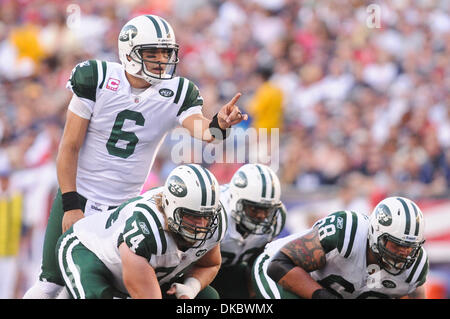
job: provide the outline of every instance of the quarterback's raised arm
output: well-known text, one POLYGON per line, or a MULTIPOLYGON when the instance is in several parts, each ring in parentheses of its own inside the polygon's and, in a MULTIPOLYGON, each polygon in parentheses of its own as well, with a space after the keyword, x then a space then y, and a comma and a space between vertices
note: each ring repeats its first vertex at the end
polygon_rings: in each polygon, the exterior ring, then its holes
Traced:
POLYGON ((204 141, 211 142, 215 139, 221 140, 226 138, 226 129, 231 127, 231 126, 239 123, 243 120, 248 120, 248 115, 242 113, 236 103, 242 94, 238 92, 231 100, 222 107, 218 113, 210 120, 205 117, 201 114, 194 114, 185 118, 181 125, 190 131, 191 136, 200 139, 204 141))
POLYGON ((317 229, 312 228, 311 231, 300 237, 287 243, 274 257, 269 265, 267 273, 273 280, 288 290, 303 298, 337 298, 330 293, 315 281, 308 273, 320 269, 325 266, 326 261, 325 256, 325 252, 320 242, 317 229))
POLYGON ((176 283, 172 285, 170 289, 166 293, 170 295, 175 294, 178 299, 194 299, 198 293, 211 283, 217 274, 221 264, 221 257, 219 245, 217 245, 197 261, 186 275, 186 279, 183 284, 176 283))

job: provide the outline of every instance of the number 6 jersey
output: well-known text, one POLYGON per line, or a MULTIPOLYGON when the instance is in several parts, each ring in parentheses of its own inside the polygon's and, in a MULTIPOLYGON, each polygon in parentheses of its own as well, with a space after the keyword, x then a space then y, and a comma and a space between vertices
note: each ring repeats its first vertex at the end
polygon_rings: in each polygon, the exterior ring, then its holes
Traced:
POLYGON ((79 154, 77 174, 77 192, 94 202, 116 206, 128 199, 138 195, 152 165, 157 152, 167 133, 182 122, 189 115, 200 114, 203 101, 196 86, 186 78, 178 77, 153 85, 139 94, 134 94, 121 64, 95 60, 90 60, 79 64, 73 70, 67 86, 81 101, 83 106, 81 110, 73 107, 68 108, 79 116, 90 120, 85 139, 79 154))

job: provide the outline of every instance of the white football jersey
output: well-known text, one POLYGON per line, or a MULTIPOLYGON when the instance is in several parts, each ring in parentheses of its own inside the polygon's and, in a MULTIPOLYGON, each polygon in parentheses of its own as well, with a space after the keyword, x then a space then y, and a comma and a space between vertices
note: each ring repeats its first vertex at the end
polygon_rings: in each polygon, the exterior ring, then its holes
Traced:
POLYGON ((88 60, 76 66, 67 85, 87 108, 83 113, 74 108, 68 108, 78 115, 85 118, 90 114, 90 120, 85 139, 79 154, 77 176, 77 191, 86 198, 98 203, 116 206, 133 197, 138 195, 154 161, 157 152, 167 133, 180 124, 189 115, 200 114, 203 101, 195 84, 181 76, 162 81, 137 95, 133 94, 121 64, 95 60, 88 60))
POLYGON ((164 215, 158 209, 153 198, 155 194, 162 192, 163 188, 159 186, 123 204, 113 212, 107 213, 94 214, 78 221, 73 227, 74 233, 83 245, 95 254, 113 274, 116 288, 127 294, 122 277, 122 266, 118 246, 124 242, 134 253, 147 259, 149 263, 154 269, 160 285, 169 284, 180 278, 189 267, 213 248, 220 243, 226 233, 226 217, 224 211, 219 218, 219 225, 213 236, 204 243, 201 247, 188 249, 184 252, 178 249, 172 234, 167 228, 164 215))
POLYGON ((277 215, 277 219, 275 223, 267 234, 260 235, 250 234, 245 238, 237 231, 235 219, 232 216, 232 207, 230 207, 230 194, 228 184, 221 185, 221 193, 220 197, 222 205, 226 213, 228 220, 228 225, 226 234, 221 243, 222 266, 229 266, 236 265, 242 262, 246 262, 250 260, 261 252, 265 245, 279 235, 285 224, 286 214, 284 207, 280 208, 277 215))
MULTIPOLYGON (((411 293, 419 286, 425 282, 428 269, 428 259, 425 249, 422 247, 415 263, 399 275, 391 275, 377 265, 367 265, 366 255, 369 221, 366 215, 348 211, 341 211, 329 215, 315 223, 314 227, 317 227, 321 243, 326 253, 326 264, 324 268, 310 273, 313 278, 323 286, 333 290, 345 299, 358 298, 392 298, 401 297, 411 293)), ((275 241, 267 245, 265 252, 271 258, 287 243, 301 236, 308 231, 304 231, 275 241)))

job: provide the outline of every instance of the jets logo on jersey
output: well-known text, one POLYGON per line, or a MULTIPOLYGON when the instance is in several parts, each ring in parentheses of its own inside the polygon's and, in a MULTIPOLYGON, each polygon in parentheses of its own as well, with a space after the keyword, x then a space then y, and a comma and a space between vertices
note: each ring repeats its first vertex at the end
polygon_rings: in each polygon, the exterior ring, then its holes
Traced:
POLYGON ((118 90, 120 82, 120 80, 113 78, 109 78, 107 83, 106 88, 114 92, 118 90))
POLYGON ((179 197, 183 197, 186 196, 187 192, 187 188, 183 180, 177 176, 172 176, 169 180, 169 184, 168 188, 171 193, 175 196, 179 197))
POLYGON ((376 216, 379 223, 384 226, 388 226, 391 225, 392 221, 392 215, 389 208, 385 205, 383 204, 379 206, 376 212, 376 216))
POLYGON ((207 249, 204 249, 197 251, 195 255, 198 257, 200 257, 206 253, 207 251, 207 249))
POLYGON ((172 90, 165 88, 159 90, 159 94, 164 97, 170 97, 174 95, 174 92, 172 90))
POLYGON ((396 286, 395 282, 394 282, 390 280, 383 280, 382 283, 383 286, 387 288, 396 288, 396 286))

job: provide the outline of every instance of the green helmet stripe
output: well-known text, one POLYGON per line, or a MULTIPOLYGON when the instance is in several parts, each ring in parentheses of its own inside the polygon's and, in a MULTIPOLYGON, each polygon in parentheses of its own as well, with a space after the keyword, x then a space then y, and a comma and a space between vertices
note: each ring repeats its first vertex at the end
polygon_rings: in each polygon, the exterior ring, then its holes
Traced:
POLYGON ((270 169, 268 169, 268 174, 270 178, 271 182, 271 187, 272 185, 271 192, 271 198, 274 198, 275 192, 274 177, 273 179, 272 173, 270 169))
POLYGON ((213 183, 210 174, 204 167, 200 166, 206 175, 210 183, 212 192, 211 201, 211 205, 212 207, 215 203, 216 191, 215 187, 213 187, 213 183))
POLYGON ((162 38, 162 32, 160 27, 158 23, 154 17, 150 15, 146 15, 146 17, 148 17, 153 23, 156 30, 157 36, 158 38, 162 38))
POLYGON ((166 36, 168 35, 170 31, 168 25, 168 24, 163 18, 159 17, 159 18, 161 21, 163 25, 166 32, 166 36))
POLYGON ((263 197, 264 199, 266 192, 266 179, 264 174, 260 166, 258 165, 256 165, 257 169, 258 169, 260 174, 261 174, 262 182, 262 190, 261 197, 263 197))
POLYGON ((415 231, 414 235, 417 236, 418 236, 419 232, 419 227, 420 225, 419 220, 420 222, 420 218, 416 205, 414 204, 412 204, 414 210, 416 223, 415 231))
POLYGON ((410 234, 410 230, 411 218, 409 209, 405 201, 401 198, 397 198, 401 203, 405 211, 406 220, 405 231, 405 235, 409 235, 410 234))
POLYGON ((187 164, 187 166, 191 168, 197 176, 200 184, 202 195, 201 205, 204 206, 206 205, 206 187, 205 182, 201 174, 197 168, 193 165, 191 164, 187 164))

